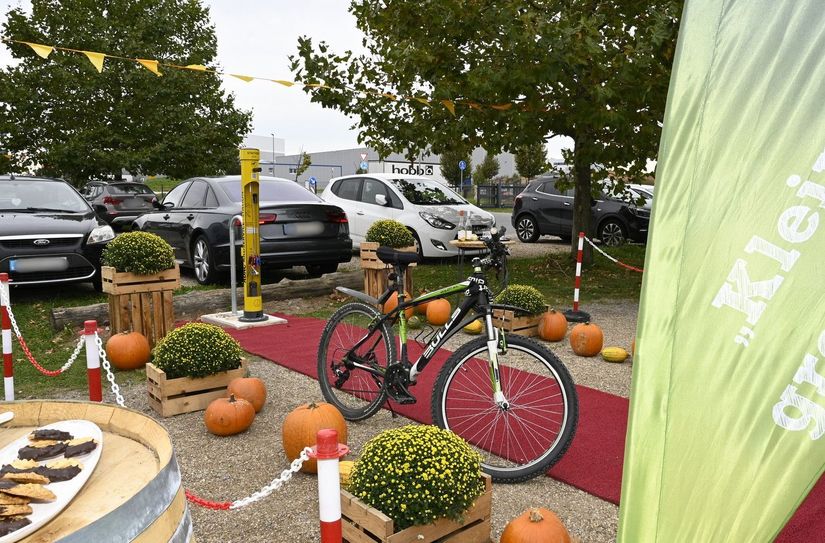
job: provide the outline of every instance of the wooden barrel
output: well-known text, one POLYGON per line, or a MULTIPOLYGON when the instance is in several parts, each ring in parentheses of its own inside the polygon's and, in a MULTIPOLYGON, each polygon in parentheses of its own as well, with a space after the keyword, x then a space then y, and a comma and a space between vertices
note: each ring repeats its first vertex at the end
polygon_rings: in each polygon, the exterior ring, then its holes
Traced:
POLYGON ((13 420, 0 428, 0 447, 4 447, 37 427, 65 420, 79 419, 91 421, 99 426, 103 433, 102 453, 94 473, 71 503, 53 520, 21 541, 28 543, 86 543, 90 542, 183 543, 193 541, 191 521, 179 470, 168 433, 157 421, 136 411, 111 405, 90 402, 33 400, 13 402, 0 402, 0 412, 12 411, 16 414, 13 420))

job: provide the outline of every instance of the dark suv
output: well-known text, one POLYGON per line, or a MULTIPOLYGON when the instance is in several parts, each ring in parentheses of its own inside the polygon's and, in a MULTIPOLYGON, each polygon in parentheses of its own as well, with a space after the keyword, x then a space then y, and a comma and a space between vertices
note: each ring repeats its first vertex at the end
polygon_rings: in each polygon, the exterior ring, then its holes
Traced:
MULTIPOLYGON (((573 234, 573 189, 559 191, 556 187, 557 177, 542 177, 530 182, 524 190, 516 197, 511 220, 519 239, 523 242, 533 243, 542 235, 554 235, 569 241, 573 234)), ((601 198, 594 201, 589 236, 594 235, 606 245, 613 246, 621 244, 628 240, 646 242, 652 201, 644 194, 628 186, 624 197, 603 194, 601 198)))
POLYGON ((141 215, 154 210, 158 208, 158 200, 155 193, 145 184, 132 182, 117 182, 91 181, 83 189, 82 194, 101 218, 114 227, 121 227, 130 226, 135 219, 141 215))
POLYGON ((100 259, 103 248, 114 236, 112 228, 99 219, 91 207, 75 189, 63 180, 33 177, 20 177, 1 175, 0 180, 0 272, 8 272, 13 285, 85 281, 91 281, 98 289, 100 285, 100 259))

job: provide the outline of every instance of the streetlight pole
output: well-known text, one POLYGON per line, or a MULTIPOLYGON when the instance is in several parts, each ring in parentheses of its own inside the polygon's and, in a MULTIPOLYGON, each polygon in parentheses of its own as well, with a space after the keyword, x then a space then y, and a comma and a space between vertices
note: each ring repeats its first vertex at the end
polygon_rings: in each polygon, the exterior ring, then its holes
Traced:
POLYGON ((272 140, 272 161, 271 172, 274 177, 275 174, 274 168, 275 162, 275 134, 271 132, 272 140))

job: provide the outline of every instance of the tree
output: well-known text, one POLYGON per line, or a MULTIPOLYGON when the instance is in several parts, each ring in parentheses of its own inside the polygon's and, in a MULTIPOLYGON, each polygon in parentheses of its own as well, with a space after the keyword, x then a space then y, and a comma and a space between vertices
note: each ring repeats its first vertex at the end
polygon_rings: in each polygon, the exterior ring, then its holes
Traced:
POLYGON ((462 149, 454 148, 456 149, 445 149, 440 155, 440 166, 441 174, 452 186, 461 186, 462 180, 466 180, 470 175, 471 167, 471 161, 470 154, 462 149), (459 169, 459 162, 463 160, 466 165, 464 172, 459 169))
MULTIPOLYGON (((238 147, 250 127, 251 113, 236 109, 233 95, 223 95, 220 77, 213 73, 160 67, 161 78, 135 62, 107 58, 100 74, 83 54, 54 50, 46 60, 36 55, 26 44, 6 43, 19 63, 0 72, 0 133, 14 157, 13 169, 65 177, 77 185, 93 177, 119 177, 123 168, 133 173, 163 173, 177 178, 226 172, 238 163, 238 147)), ((33 0, 31 16, 18 7, 10 10, 2 28, 5 38, 134 58, 151 59, 178 65, 196 64, 214 68, 217 42, 207 11, 199 2, 184 0, 110 0, 104 3, 48 0, 33 0)))
POLYGON ((494 154, 560 135, 571 137, 575 145, 563 156, 572 166, 572 176, 565 180, 576 187, 574 222, 576 231, 590 224, 592 180, 613 177, 622 183, 645 174, 648 162, 656 156, 682 0, 534 0, 530 2, 496 0, 420 2, 411 0, 353 0, 350 9, 364 35, 365 54, 332 52, 324 41, 316 45, 307 37, 299 38, 297 54, 291 58, 295 78, 308 83, 323 82, 325 87, 304 87, 314 101, 358 117, 359 139, 382 154, 429 148, 437 154, 459 143, 466 148, 481 146, 494 154))
POLYGON ((299 154, 299 158, 297 166, 295 172, 295 181, 297 182, 300 175, 301 175, 310 167, 312 163, 310 155, 301 150, 299 154))
POLYGON ((549 167, 549 163, 547 160, 546 150, 543 142, 537 142, 529 145, 522 146, 516 149, 515 160, 517 170, 521 176, 526 177, 528 181, 540 174, 545 172, 549 167))
POLYGON ((475 184, 480 185, 488 183, 498 174, 500 166, 498 160, 491 152, 487 152, 481 164, 476 167, 473 174, 473 177, 475 184))

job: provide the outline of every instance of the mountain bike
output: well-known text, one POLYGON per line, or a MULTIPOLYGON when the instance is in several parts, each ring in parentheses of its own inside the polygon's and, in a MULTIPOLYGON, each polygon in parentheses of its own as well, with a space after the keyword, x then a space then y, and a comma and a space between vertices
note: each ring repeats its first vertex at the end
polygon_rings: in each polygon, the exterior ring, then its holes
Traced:
POLYGON ((403 405, 417 402, 411 391, 418 377, 448 340, 473 320, 483 319, 484 335, 466 343, 449 356, 439 372, 432 393, 431 410, 434 423, 461 436, 481 455, 481 468, 497 482, 521 482, 545 472, 565 453, 573 438, 578 420, 577 395, 573 381, 563 363, 551 352, 534 340, 519 335, 507 335, 493 325, 493 309, 518 309, 493 303, 485 272, 490 269, 503 270, 508 250, 501 242, 503 229, 485 238, 490 256, 472 259, 472 275, 458 283, 406 301, 403 289, 406 267, 419 260, 417 254, 381 247, 377 251, 378 258, 393 267, 388 288, 378 299, 347 289, 338 289, 361 300, 345 304, 330 317, 321 336, 318 354, 318 377, 324 399, 339 409, 347 420, 358 421, 372 416, 389 400, 403 405), (407 310, 431 301, 462 293, 464 297, 443 327, 432 335, 421 355, 412 364, 408 357, 407 310), (377 311, 395 292, 398 297, 398 306, 384 314, 377 311), (395 326, 398 330, 398 354, 394 337, 395 326))

